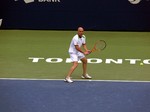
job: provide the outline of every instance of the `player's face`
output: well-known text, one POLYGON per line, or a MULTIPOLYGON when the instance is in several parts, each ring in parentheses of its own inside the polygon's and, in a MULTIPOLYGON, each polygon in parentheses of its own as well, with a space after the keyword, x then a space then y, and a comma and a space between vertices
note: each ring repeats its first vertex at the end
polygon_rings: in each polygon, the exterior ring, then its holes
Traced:
POLYGON ((78 31, 79 38, 80 36, 81 38, 84 32, 84 29, 83 28, 79 28, 78 31))

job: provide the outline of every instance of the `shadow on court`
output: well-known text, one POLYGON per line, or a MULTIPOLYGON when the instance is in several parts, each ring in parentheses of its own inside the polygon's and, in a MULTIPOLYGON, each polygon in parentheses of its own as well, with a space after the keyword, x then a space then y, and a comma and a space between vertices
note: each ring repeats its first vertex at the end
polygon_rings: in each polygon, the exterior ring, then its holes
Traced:
POLYGON ((89 81, 76 81, 72 84, 66 83, 61 80, 55 80, 51 81, 45 80, 0 80, 0 112, 150 112, 150 83, 146 82, 111 82, 89 81))

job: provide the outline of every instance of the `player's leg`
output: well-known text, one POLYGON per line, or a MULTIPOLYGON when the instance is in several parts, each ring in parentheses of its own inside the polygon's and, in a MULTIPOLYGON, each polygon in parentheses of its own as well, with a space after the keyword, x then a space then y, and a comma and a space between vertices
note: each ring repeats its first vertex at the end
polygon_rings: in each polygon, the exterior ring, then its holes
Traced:
POLYGON ((89 79, 93 78, 92 77, 88 75, 87 70, 87 58, 83 55, 85 54, 81 55, 80 54, 80 59, 82 62, 83 73, 81 77, 84 78, 89 79))
POLYGON ((73 82, 71 78, 71 76, 75 69, 77 68, 78 64, 78 56, 75 54, 70 54, 70 57, 73 62, 73 64, 70 69, 65 79, 65 81, 70 82, 68 83, 72 83, 73 82))
POLYGON ((78 62, 76 61, 74 62, 73 63, 73 64, 70 69, 65 79, 65 81, 70 82, 68 83, 72 83, 73 82, 71 78, 71 75, 76 68, 77 68, 78 64, 78 62))
POLYGON ((83 75, 86 75, 87 73, 87 61, 86 57, 85 57, 81 59, 82 63, 83 73, 83 75))
POLYGON ((73 64, 68 73, 68 74, 66 78, 69 77, 67 78, 71 77, 71 75, 76 68, 77 68, 78 64, 79 63, 75 61, 74 63, 73 61, 73 64))

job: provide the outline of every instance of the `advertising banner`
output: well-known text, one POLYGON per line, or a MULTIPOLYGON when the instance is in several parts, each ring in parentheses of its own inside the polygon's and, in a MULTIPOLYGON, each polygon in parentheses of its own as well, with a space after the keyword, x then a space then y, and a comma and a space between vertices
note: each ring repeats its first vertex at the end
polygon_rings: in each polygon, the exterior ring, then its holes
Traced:
POLYGON ((96 0, 90 1, 92 0, 86 1, 88 0, 2 0, 4 1, 0 1, 0 16, 3 20, 3 24, 2 24, 1 28, 6 29, 56 29, 61 30, 65 29, 70 30, 75 29, 79 26, 83 26, 84 27, 88 30, 98 30, 125 31, 150 31, 150 1, 148 0, 96 0))

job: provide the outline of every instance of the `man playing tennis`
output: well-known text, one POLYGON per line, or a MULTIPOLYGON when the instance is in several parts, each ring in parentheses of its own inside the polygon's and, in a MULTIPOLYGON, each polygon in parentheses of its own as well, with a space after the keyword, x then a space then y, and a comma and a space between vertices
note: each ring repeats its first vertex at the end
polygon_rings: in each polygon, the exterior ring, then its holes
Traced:
POLYGON ((83 65, 83 73, 81 77, 85 79, 91 79, 92 77, 87 74, 87 57, 86 59, 85 55, 88 55, 91 51, 87 49, 86 43, 86 39, 85 41, 86 37, 82 34, 84 33, 84 29, 81 27, 78 28, 78 33, 73 37, 71 42, 70 44, 69 51, 70 57, 73 63, 73 64, 68 73, 65 79, 66 82, 72 83, 74 81, 71 79, 71 75, 75 69, 76 69, 78 65, 78 61, 81 60, 83 65), (85 51, 83 51, 82 52, 81 47, 82 45, 85 51))

